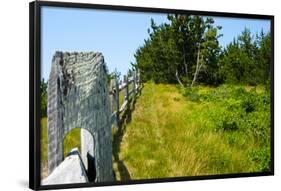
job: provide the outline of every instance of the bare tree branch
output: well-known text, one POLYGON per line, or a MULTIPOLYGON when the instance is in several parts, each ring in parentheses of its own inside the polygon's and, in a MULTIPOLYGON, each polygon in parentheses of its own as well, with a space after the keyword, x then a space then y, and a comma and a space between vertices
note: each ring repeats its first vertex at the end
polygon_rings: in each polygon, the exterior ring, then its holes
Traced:
POLYGON ((179 80, 178 71, 176 68, 176 74, 175 75, 177 79, 177 80, 182 87, 184 87, 184 86, 180 79, 179 80))

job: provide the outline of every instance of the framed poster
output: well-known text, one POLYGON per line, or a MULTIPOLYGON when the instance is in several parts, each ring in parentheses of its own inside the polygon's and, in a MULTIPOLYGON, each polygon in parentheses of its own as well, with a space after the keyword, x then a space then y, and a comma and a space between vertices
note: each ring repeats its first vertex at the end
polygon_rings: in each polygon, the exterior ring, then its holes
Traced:
POLYGON ((242 177, 274 175, 274 170, 274 69, 274 17, 269 15, 260 15, 214 12, 87 4, 77 3, 37 1, 30 3, 30 165, 30 189, 51 189, 146 183, 242 177))

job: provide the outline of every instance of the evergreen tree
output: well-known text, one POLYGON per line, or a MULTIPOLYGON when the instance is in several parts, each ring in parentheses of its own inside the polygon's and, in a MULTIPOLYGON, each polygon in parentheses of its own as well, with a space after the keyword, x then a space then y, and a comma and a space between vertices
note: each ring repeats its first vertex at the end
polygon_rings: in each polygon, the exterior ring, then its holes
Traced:
POLYGON ((260 35, 257 34, 254 38, 249 29, 245 29, 238 37, 238 40, 234 39, 225 49, 221 57, 219 73, 223 80, 228 83, 242 83, 252 85, 261 84, 265 84, 269 78, 271 54, 270 51, 270 35, 269 33, 265 35, 262 30, 260 35))
POLYGON ((143 81, 152 80, 157 83, 174 83, 183 86, 193 86, 197 83, 203 83, 213 85, 224 83, 241 83, 253 85, 267 82, 270 75, 270 57, 271 55, 270 34, 261 33, 254 36, 249 29, 245 28, 240 35, 222 50, 218 40, 222 36, 219 32, 222 26, 215 26, 213 18, 189 15, 182 15, 176 14, 174 15, 168 15, 168 23, 157 25, 151 18, 151 28, 148 30, 149 34, 149 38, 144 40, 144 44, 138 48, 135 54, 136 62, 136 66, 140 69, 143 81))

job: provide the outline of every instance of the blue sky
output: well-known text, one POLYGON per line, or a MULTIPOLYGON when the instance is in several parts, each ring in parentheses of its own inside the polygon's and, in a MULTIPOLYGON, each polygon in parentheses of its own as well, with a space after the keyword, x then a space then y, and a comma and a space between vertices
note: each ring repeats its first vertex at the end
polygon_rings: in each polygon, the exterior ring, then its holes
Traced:
MULTIPOLYGON (((112 72, 115 68, 124 75, 130 67, 130 62, 135 62, 134 55, 136 49, 144 43, 144 39, 148 38, 147 30, 150 26, 150 19, 153 18, 157 24, 168 22, 166 18, 166 14, 152 13, 141 13, 121 11, 92 10, 88 9, 43 7, 42 12, 42 22, 41 29, 42 33, 41 52, 42 57, 41 78, 48 79, 50 70, 52 57, 56 51, 91 51, 100 52, 104 55, 109 71, 112 72)), ((240 34, 245 27, 249 28, 253 33, 260 32, 262 28, 266 32, 270 30, 270 22, 265 20, 243 19, 236 19, 219 17, 215 17, 215 25, 220 25, 223 27, 221 31, 223 35, 220 39, 220 44, 224 46, 233 40, 233 38, 240 34)))

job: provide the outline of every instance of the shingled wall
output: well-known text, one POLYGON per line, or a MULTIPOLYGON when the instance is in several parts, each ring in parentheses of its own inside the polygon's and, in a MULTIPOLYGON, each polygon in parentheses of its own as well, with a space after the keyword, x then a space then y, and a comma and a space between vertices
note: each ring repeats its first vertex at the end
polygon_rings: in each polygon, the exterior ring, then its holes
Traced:
MULTIPOLYGON (((102 54, 94 52, 56 52, 53 58, 48 84, 48 169, 49 175, 63 160, 63 140, 66 134, 74 128, 83 128, 89 131, 94 140, 93 147, 89 148, 85 143, 81 142, 83 148, 87 148, 89 153, 94 155, 96 171, 96 182, 113 181, 112 166, 112 141, 110 119, 110 107, 106 67, 102 54)), ((86 150, 82 151, 82 158, 85 158, 86 150)), ((85 142, 89 141, 88 137, 84 137, 85 142)))

